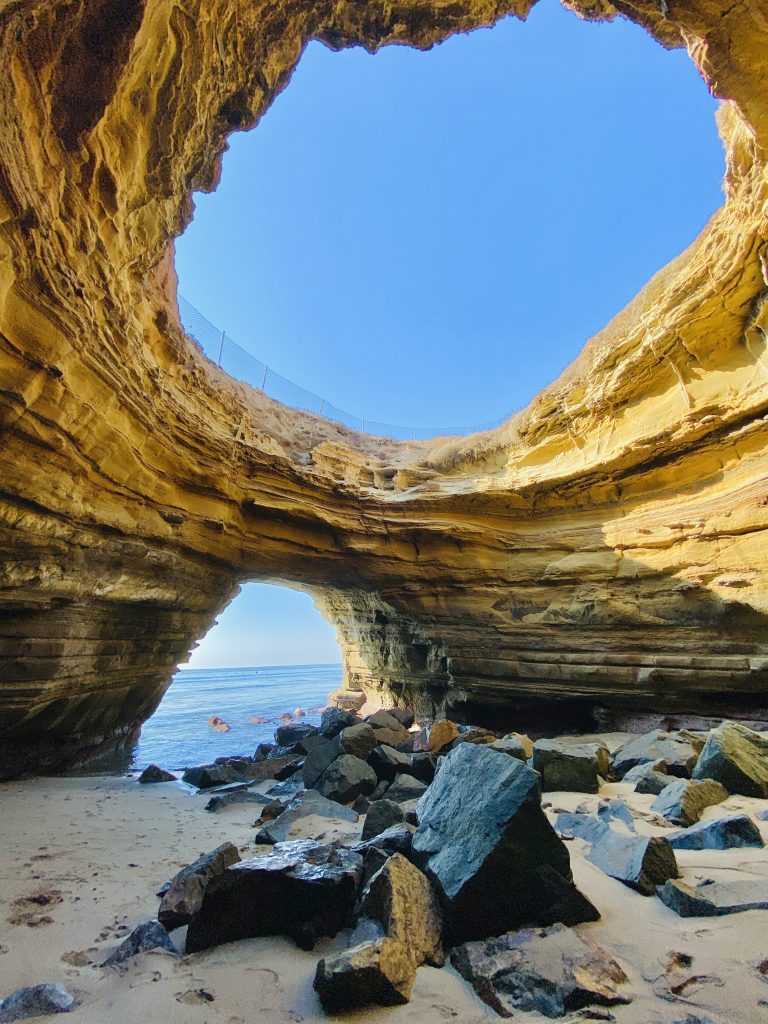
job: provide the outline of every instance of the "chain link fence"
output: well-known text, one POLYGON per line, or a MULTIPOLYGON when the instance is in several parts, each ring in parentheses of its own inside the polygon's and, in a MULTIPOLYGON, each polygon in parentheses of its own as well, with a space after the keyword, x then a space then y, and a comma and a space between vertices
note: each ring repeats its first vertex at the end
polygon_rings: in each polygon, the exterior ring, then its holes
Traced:
POLYGON ((206 319, 189 301, 179 295, 178 299, 181 323, 185 331, 200 347, 207 356, 231 376, 248 384, 284 405, 316 414, 354 430, 397 440, 425 440, 437 437, 477 433, 496 428, 508 419, 509 415, 487 422, 464 426, 434 426, 398 425, 371 421, 338 408, 325 399, 283 377, 249 353, 206 319))

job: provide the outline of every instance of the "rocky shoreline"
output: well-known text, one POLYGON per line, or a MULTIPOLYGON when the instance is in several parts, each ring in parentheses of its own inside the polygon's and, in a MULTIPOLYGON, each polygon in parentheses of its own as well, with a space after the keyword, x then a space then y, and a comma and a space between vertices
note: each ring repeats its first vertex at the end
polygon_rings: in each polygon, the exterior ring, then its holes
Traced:
MULTIPOLYGON (((596 735, 537 740, 439 721, 422 727, 407 709, 381 709, 363 719, 351 710, 330 706, 317 727, 296 721, 277 728, 274 744, 261 744, 253 754, 187 769, 181 780, 200 794, 180 813, 205 820, 205 832, 220 839, 161 885, 155 913, 123 926, 122 942, 111 949, 81 951, 75 978, 141 977, 149 956, 195 967, 201 957, 240 959, 237 948, 249 946, 256 961, 261 947, 281 936, 316 956, 303 981, 314 988, 310 1018, 359 1012, 402 1015, 411 998, 419 1006, 417 979, 429 968, 464 988, 473 1021, 505 1015, 533 1021, 550 1018, 698 1024, 755 1020, 768 1006, 764 911, 768 906, 768 735, 727 721, 710 730, 596 735), (744 980, 704 969, 698 961, 726 957, 730 920, 741 922, 744 980), (684 925, 706 917, 706 928, 690 932, 684 925), (652 968, 644 944, 661 948, 652 968)), ((59 977, 38 977, 36 985, 5 986, 0 1022, 65 1011, 87 1020, 100 998, 59 977)), ((183 797, 174 774, 152 765, 131 785, 133 802, 168 800, 163 791, 183 797)), ((227 1021, 218 1009, 206 1019, 227 1021)))

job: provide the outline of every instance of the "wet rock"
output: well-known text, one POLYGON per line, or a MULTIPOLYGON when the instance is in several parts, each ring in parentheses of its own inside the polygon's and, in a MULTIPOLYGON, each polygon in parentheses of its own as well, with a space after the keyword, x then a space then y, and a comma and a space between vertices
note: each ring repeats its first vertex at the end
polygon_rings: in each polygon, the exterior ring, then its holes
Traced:
POLYGON ((263 742, 258 745, 254 753, 253 758, 254 762, 260 762, 266 759, 270 752, 275 749, 275 744, 267 742, 263 742))
POLYGON ((416 752, 411 757, 411 762, 409 772, 411 776, 429 785, 433 781, 437 766, 438 759, 435 754, 428 752, 416 752))
POLYGON ((233 804, 250 803, 261 805, 267 803, 269 798, 263 794, 255 792, 243 787, 211 797, 205 806, 205 810, 211 812, 216 813, 233 804))
POLYGON ((526 761, 533 756, 533 743, 527 735, 516 733, 510 733, 501 738, 496 740, 492 745, 493 749, 512 756, 521 761, 526 761))
POLYGON ((558 1018, 587 1005, 611 1006, 629 1003, 633 997, 624 987, 629 980, 621 967, 605 950, 563 925, 557 924, 548 928, 517 931, 484 941, 473 941, 457 947, 451 954, 451 963, 473 987, 479 996, 502 1017, 513 1017, 516 1011, 540 1013, 549 1018, 558 1018))
POLYGON ((677 878, 679 873, 674 851, 665 838, 628 836, 622 835, 608 828, 596 840, 586 855, 587 859, 605 873, 644 895, 654 895, 657 886, 672 878, 677 878))
POLYGON ((266 759, 256 763, 241 758, 227 759, 219 764, 197 766, 186 770, 181 780, 200 789, 207 789, 233 783, 257 782, 273 778, 276 771, 297 760, 294 753, 278 759, 266 759))
POLYGON ((299 742, 294 744, 281 746, 277 745, 267 755, 266 760, 272 761, 289 757, 295 758, 306 753, 303 747, 299 742))
MULTIPOLYGON (((316 726, 305 724, 288 724, 278 727, 275 731, 275 740, 278 747, 285 746, 290 746, 297 743, 300 743, 307 738, 317 736, 320 731, 316 726)), ((302 752, 307 753, 306 749, 302 752)))
POLYGON ((224 765, 211 765, 195 766, 186 770, 182 776, 182 781, 200 789, 210 788, 228 783, 233 781, 233 774, 224 765))
POLYGON ((377 777, 391 782, 398 773, 410 772, 412 757, 386 745, 380 745, 375 747, 368 757, 368 763, 376 773, 377 777))
POLYGON ((178 953, 165 927, 158 920, 148 920, 139 924, 126 938, 107 958, 102 964, 103 967, 116 965, 142 952, 160 948, 164 949, 174 954, 178 953))
POLYGON ((267 790, 266 794, 271 800, 281 799, 289 799, 304 789, 303 780, 295 775, 293 775, 286 780, 281 782, 267 790))
POLYGON ((165 782, 176 781, 176 777, 171 773, 154 764, 151 764, 146 767, 138 778, 138 782, 142 784, 152 784, 165 782))
POLYGON ((33 1017, 69 1012, 78 1005, 78 1001, 63 984, 56 982, 20 988, 14 991, 0 1002, 0 1024, 4 1024, 33 1017))
POLYGON ((755 909, 768 909, 768 879, 760 878, 721 882, 705 880, 693 886, 681 880, 670 881, 658 888, 657 893, 661 900, 681 917, 701 917, 720 916, 755 909))
POLYGON ((360 853, 330 845, 321 845, 309 839, 279 844, 272 853, 236 863, 214 878, 207 888, 201 907, 190 923, 186 943, 186 952, 193 952, 223 943, 256 936, 283 934, 292 937, 302 949, 310 949, 320 935, 335 935, 339 929, 349 924, 362 872, 363 859, 360 853))
POLYGON ((599 744, 578 744, 556 739, 544 739, 535 741, 531 766, 542 776, 542 790, 547 791, 564 791, 594 793, 599 791, 601 779, 607 775, 610 765, 607 748, 599 744))
POLYGON ((764 843, 759 830, 752 820, 745 814, 734 814, 716 820, 701 822, 681 831, 672 833, 665 837, 674 849, 709 849, 722 850, 731 848, 750 847, 763 848, 764 843))
POLYGON ((343 729, 357 724, 361 724, 362 720, 354 713, 335 707, 330 707, 325 709, 322 714, 319 730, 322 735, 329 739, 333 738, 340 733, 343 729))
POLYGON ((580 838, 592 843, 598 840, 609 827, 608 824, 589 814, 576 812, 560 812, 557 816, 554 827, 558 834, 580 838))
POLYGON ((760 733, 733 722, 724 722, 709 733, 693 773, 694 779, 713 779, 721 783, 729 792, 760 798, 768 798, 768 734, 760 733))
POLYGON ((431 752, 436 753, 446 748, 457 739, 459 735, 459 731, 456 725, 451 721, 446 719, 434 723, 429 730, 428 736, 426 742, 426 749, 431 752))
POLYGON ((462 743, 447 756, 433 782, 418 804, 419 825, 413 839, 413 859, 435 884, 445 915, 446 939, 450 945, 507 931, 523 924, 575 923, 599 918, 598 912, 573 884, 567 847, 556 834, 542 810, 539 775, 522 762, 485 746, 462 743))
POLYGON ((428 787, 425 783, 407 774, 399 774, 386 791, 387 800, 397 803, 401 803, 420 798, 426 791, 428 787))
POLYGON ((636 832, 635 820, 631 810, 621 798, 613 798, 600 800, 597 810, 598 819, 607 823, 614 821, 619 821, 625 825, 631 833, 636 832))
POLYGON ((689 778, 697 761, 703 742, 689 733, 673 733, 660 730, 654 730, 648 733, 635 737, 619 748, 614 754, 612 768, 617 778, 622 779, 628 771, 638 765, 660 760, 666 761, 668 773, 677 777, 689 778))
POLYGON ((382 799, 372 803, 368 811, 362 830, 361 839, 365 841, 381 833, 391 826, 400 823, 404 820, 404 812, 398 803, 386 799, 382 799))
POLYGON ((706 808, 721 803, 729 795, 721 784, 710 779, 700 780, 690 780, 680 779, 665 788, 652 804, 650 808, 672 823, 685 826, 691 825, 698 821, 706 808))
POLYGON ((670 776, 667 772, 666 762, 661 759, 637 765, 626 772, 623 778, 624 782, 635 784, 635 791, 639 794, 646 794, 659 795, 663 789, 675 781, 676 776, 670 776))
POLYGON ((158 915, 159 922, 169 931, 188 923, 201 906, 204 894, 212 879, 240 860, 239 852, 232 843, 226 842, 210 852, 202 856, 176 874, 162 899, 158 915))
POLYGON ((413 837, 416 831, 415 827, 404 822, 391 826, 372 838, 354 845, 352 850, 364 854, 370 849, 379 849, 389 854, 400 853, 411 859, 413 837))
POLYGON ((336 955, 319 960, 313 985, 323 1007, 329 1013, 340 1013, 365 1005, 393 1006, 408 1003, 414 981, 410 957, 401 943, 385 937, 355 946, 336 955))
POLYGON ((256 844, 276 844, 288 841, 290 831, 299 820, 312 816, 353 823, 358 822, 358 815, 355 811, 325 797, 315 790, 307 790, 293 798, 284 810, 272 821, 261 828, 255 837, 256 844))
POLYGON ((357 796, 370 794, 376 789, 377 781, 375 772, 364 760, 349 754, 344 754, 333 761, 316 781, 313 788, 330 800, 334 800, 340 803, 351 803, 357 796))

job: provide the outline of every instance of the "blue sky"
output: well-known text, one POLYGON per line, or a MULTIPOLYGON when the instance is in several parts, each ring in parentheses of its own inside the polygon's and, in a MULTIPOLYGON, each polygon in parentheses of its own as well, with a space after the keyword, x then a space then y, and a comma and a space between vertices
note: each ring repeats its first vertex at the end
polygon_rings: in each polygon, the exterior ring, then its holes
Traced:
MULTIPOLYGON (((652 274, 689 244, 722 201, 723 154, 713 121, 716 106, 685 52, 666 52, 637 27, 621 20, 609 25, 585 24, 550 0, 543 0, 524 24, 509 18, 493 28, 454 38, 426 53, 391 46, 373 57, 357 49, 334 54, 317 44, 310 44, 291 82, 254 131, 233 136, 216 194, 196 197, 196 219, 176 245, 180 292, 216 325, 276 371, 350 412, 393 424, 465 426, 493 419, 527 404, 631 298, 652 274)), ((306 595, 253 584, 231 605, 195 655, 193 666, 276 664, 338 660, 332 634, 306 595)))

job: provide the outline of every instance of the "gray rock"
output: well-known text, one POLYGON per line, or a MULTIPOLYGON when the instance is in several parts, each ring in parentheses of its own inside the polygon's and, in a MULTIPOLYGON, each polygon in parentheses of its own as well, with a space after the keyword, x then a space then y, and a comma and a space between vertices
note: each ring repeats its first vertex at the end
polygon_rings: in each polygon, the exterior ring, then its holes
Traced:
POLYGON ((369 795, 370 802, 373 802, 382 798, 390 787, 390 783, 384 779, 380 779, 374 790, 369 795))
POLYGON ((449 945, 501 933, 524 924, 576 923, 599 918, 599 913, 573 883, 567 848, 552 828, 541 808, 540 778, 536 772, 514 758, 483 745, 461 744, 446 757, 434 781, 418 804, 419 825, 413 839, 413 859, 434 882, 445 914, 445 937, 449 945))
POLYGON ((399 774, 386 791, 387 800, 397 803, 402 803, 421 798, 427 789, 427 785, 419 780, 408 774, 399 774))
POLYGON ((401 752, 390 746, 379 745, 373 749, 368 758, 368 763, 373 769, 380 780, 392 781, 398 773, 410 773, 412 759, 410 755, 401 752))
POLYGON ((304 790, 303 780, 294 775, 267 790, 266 795, 270 800, 275 800, 290 799, 298 793, 304 790))
POLYGON ((701 917, 720 916, 755 909, 768 909, 768 879, 744 879, 726 882, 703 881, 694 886, 680 880, 670 881, 658 888, 657 893, 661 900, 681 917, 701 917))
POLYGON ((760 733, 733 722, 725 722, 710 732, 693 772, 693 777, 697 779, 713 779, 719 782, 730 792, 760 798, 768 798, 768 734, 760 733))
POLYGON ((575 812, 560 812, 557 816, 554 827, 558 834, 580 838, 592 843, 599 839, 609 827, 607 823, 590 814, 575 812))
POLYGON ((689 778, 696 763, 702 743, 690 733, 673 733, 660 730, 653 731, 633 738, 617 750, 613 758, 613 771, 617 778, 622 779, 629 770, 638 765, 664 759, 669 774, 679 777, 689 778))
POLYGON ((320 935, 333 935, 349 924, 362 873, 363 859, 359 853, 332 845, 321 845, 309 839, 279 844, 271 853, 234 864, 218 875, 207 887, 201 907, 190 923, 187 934, 186 951, 190 953, 223 943, 251 937, 282 934, 292 937, 302 949, 310 949, 320 935))
POLYGON ((294 797, 283 811, 273 820, 260 829, 255 838, 256 844, 277 844, 287 840, 291 829, 300 819, 312 816, 353 823, 358 822, 358 814, 353 810, 325 797, 318 792, 310 789, 303 792, 294 797))
POLYGON ((671 878, 677 878, 679 873, 674 851, 664 837, 649 837, 624 836, 608 828, 597 840, 586 855, 587 859, 605 873, 644 895, 655 895, 657 885, 671 878))
POLYGON ((176 874, 162 899, 158 915, 159 922, 169 931, 189 923, 192 917, 200 908, 206 888, 212 879, 240 859, 238 850, 232 843, 226 842, 210 852, 202 856, 176 874))
POLYGON ((209 800, 205 806, 205 810, 214 813, 219 812, 228 806, 235 804, 248 803, 263 805, 269 801, 269 797, 242 787, 232 791, 213 796, 209 800))
POLYGON ((357 852, 364 854, 370 849, 381 849, 389 854, 400 853, 411 859, 413 837, 416 830, 414 826, 404 822, 393 825, 369 839, 356 844, 351 848, 357 852))
POLYGON ((160 948, 164 949, 176 955, 178 952, 171 939, 165 927, 157 920, 150 920, 140 923, 112 953, 102 963, 103 967, 112 966, 122 962, 142 952, 160 948))
POLYGON ((610 763, 608 749, 600 744, 574 744, 556 739, 540 739, 534 745, 531 765, 542 777, 542 790, 547 791, 564 791, 597 793, 600 786, 600 780, 608 774, 610 763))
POLYGON ((385 709, 390 716, 398 721, 405 729, 409 729, 414 724, 415 716, 413 710, 406 708, 392 708, 388 709, 385 709))
POLYGON ((383 832, 392 825, 401 823, 404 819, 404 812, 398 803, 386 799, 382 799, 372 803, 368 811, 362 830, 361 839, 365 841, 383 832))
POLYGON ((635 791, 639 794, 646 794, 659 795, 662 790, 675 781, 676 777, 668 774, 666 768, 666 763, 662 759, 637 765, 625 773, 623 778, 624 782, 635 784, 635 791))
POLYGON ((528 751, 527 746, 522 738, 516 734, 511 734, 496 740, 491 744, 492 748, 515 758, 521 761, 526 762, 531 755, 528 751))
POLYGON ((609 823, 612 821, 619 821, 626 825, 630 832, 634 833, 636 830, 634 817, 630 809, 622 799, 618 798, 604 799, 599 802, 597 810, 597 815, 599 820, 609 823))
MULTIPOLYGON (((281 747, 290 746, 299 743, 307 739, 318 735, 320 730, 315 725, 294 723, 278 727, 275 731, 275 740, 277 747, 281 747)), ((305 748, 302 752, 306 753, 308 752, 305 748)))
POLYGON ((722 850, 732 848, 750 847, 763 848, 764 844, 760 831, 751 819, 745 814, 734 814, 715 820, 700 822, 680 831, 669 834, 665 837, 674 849, 711 849, 722 850))
POLYGON ((138 778, 138 782, 142 784, 153 784, 165 782, 176 781, 176 777, 171 773, 154 764, 151 764, 146 767, 138 778))
POLYGON ((334 761, 346 754, 356 757, 365 762, 378 743, 373 728, 365 723, 360 722, 355 725, 346 727, 334 737, 314 747, 306 757, 303 768, 303 778, 306 788, 317 788, 317 782, 334 761))
POLYGON ((350 754, 343 754, 332 762, 316 781, 313 788, 329 799, 342 803, 352 803, 357 796, 371 794, 377 786, 376 774, 364 760, 350 754))
POLYGON ((78 1005, 78 1001, 63 984, 56 982, 20 988, 14 991, 0 1002, 0 1024, 9 1024, 14 1021, 40 1016, 71 1011, 78 1005))
POLYGON ((411 755, 411 765, 408 773, 413 777, 429 785, 433 781, 436 771, 438 760, 438 756, 430 752, 419 752, 411 755))
POLYGON ((665 788, 651 805, 651 809, 675 824, 686 826, 691 825, 698 821, 706 808, 720 803, 728 797, 727 791, 721 784, 710 779, 700 780, 690 780, 680 779, 665 788))
POLYGON ((253 758, 254 762, 260 762, 266 759, 270 752, 275 749, 275 744, 267 742, 263 742, 258 745, 254 753, 253 758))
POLYGON ((356 714, 336 707, 329 707, 324 710, 321 717, 320 732, 323 736, 329 739, 333 738, 337 735, 345 728, 361 723, 362 721, 356 714))
POLYGON ((296 754, 291 754, 275 759, 267 759, 257 762, 241 758, 225 759, 224 763, 199 766, 187 769, 181 780, 200 789, 208 789, 232 783, 253 783, 273 778, 276 771, 296 760, 296 754))
POLYGON ((588 1005, 612 1006, 631 1002, 632 996, 625 988, 628 978, 618 963, 597 945, 563 925, 558 924, 547 928, 512 932, 489 940, 469 942, 454 949, 451 954, 452 965, 473 987, 479 996, 502 1017, 512 1017, 518 1012, 537 1012, 549 1018, 558 1018, 588 1005))

